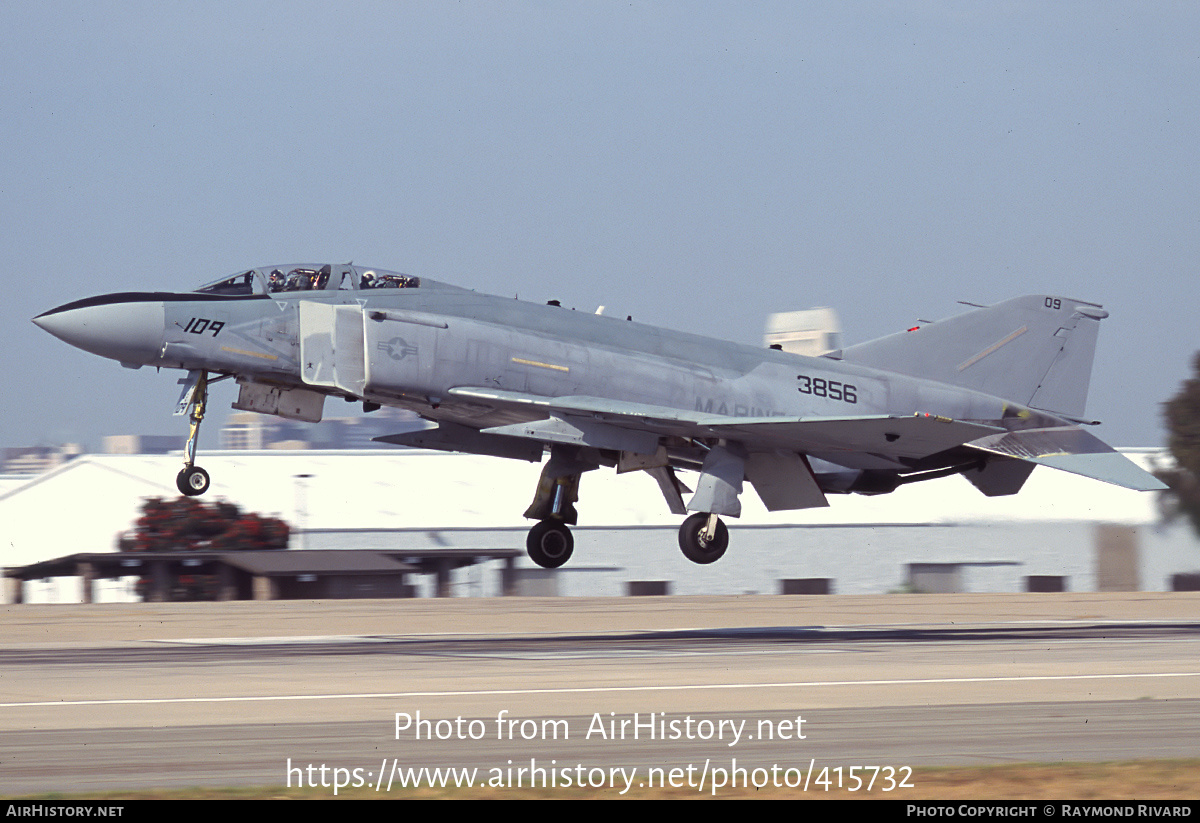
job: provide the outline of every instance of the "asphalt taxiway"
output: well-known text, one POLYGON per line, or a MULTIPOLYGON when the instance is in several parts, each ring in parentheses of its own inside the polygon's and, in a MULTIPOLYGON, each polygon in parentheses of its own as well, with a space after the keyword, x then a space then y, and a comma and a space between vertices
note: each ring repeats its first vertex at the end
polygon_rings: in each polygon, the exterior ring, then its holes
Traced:
POLYGON ((0 786, 8 793, 202 785, 277 785, 355 779, 384 790, 422 767, 470 769, 502 781, 651 780, 706 781, 709 792, 721 774, 832 775, 848 780, 850 767, 891 768, 918 785, 921 766, 1196 757, 1200 714, 1200 595, 1177 593, 1038 595, 919 595, 792 597, 542 598, 2 607, 0 611, 0 786))

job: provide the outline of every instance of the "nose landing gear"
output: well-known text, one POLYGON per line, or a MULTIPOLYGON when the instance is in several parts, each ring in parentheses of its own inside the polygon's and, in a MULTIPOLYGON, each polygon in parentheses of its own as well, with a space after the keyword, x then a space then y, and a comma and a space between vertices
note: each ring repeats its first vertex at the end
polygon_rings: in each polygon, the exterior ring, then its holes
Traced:
POLYGON ((186 466, 177 474, 176 484, 179 491, 186 496, 197 496, 202 494, 209 488, 210 480, 208 473, 203 468, 196 466, 186 466))
POLYGON ((208 378, 206 370, 189 374, 185 381, 185 387, 175 414, 182 414, 185 410, 190 409, 190 431, 185 450, 185 465, 176 476, 176 485, 181 494, 188 496, 199 496, 209 489, 210 481, 209 475, 204 469, 195 465, 195 455, 200 425, 203 419, 207 400, 208 378))

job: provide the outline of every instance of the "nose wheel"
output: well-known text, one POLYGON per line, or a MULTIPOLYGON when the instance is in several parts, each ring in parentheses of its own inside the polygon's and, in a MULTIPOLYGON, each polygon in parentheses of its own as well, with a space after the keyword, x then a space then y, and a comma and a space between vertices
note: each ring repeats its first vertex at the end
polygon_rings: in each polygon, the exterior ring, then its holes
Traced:
POLYGON ((203 468, 193 465, 184 467, 178 474, 176 478, 176 485, 181 494, 188 496, 197 496, 202 494, 209 488, 210 480, 208 473, 203 468))
POLYGON ((208 490, 210 483, 209 475, 204 469, 195 465, 195 455, 200 425, 203 419, 207 400, 208 380, 207 372, 202 370, 197 373, 189 374, 189 378, 179 402, 176 414, 181 414, 184 409, 190 409, 190 432, 185 448, 185 465, 176 476, 176 486, 180 493, 186 496, 199 496, 208 490))
POLYGON ((541 521, 531 528, 528 534, 526 543, 529 556, 536 564, 545 568, 558 568, 568 561, 573 552, 573 537, 568 526, 561 521, 548 519, 541 521))
POLYGON ((728 531, 726 526, 716 515, 700 512, 689 516, 682 524, 679 531, 679 545, 684 555, 693 562, 699 564, 710 564, 721 558, 728 547, 728 531))

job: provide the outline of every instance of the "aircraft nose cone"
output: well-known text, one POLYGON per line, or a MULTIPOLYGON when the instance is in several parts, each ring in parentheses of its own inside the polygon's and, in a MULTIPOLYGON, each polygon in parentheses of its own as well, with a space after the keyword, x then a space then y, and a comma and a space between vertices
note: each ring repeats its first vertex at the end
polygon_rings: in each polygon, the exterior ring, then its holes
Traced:
POLYGON ((156 362, 160 355, 163 338, 165 311, 162 301, 144 300, 123 300, 118 296, 113 295, 66 304, 34 317, 32 322, 61 340, 86 351, 119 361, 124 365, 135 366, 156 362))

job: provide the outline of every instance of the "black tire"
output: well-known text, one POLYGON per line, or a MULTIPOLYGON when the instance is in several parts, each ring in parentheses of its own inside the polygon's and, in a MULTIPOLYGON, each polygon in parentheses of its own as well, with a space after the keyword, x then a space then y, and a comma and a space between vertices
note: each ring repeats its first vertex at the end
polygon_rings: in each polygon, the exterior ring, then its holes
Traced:
POLYGON ((542 520, 529 530, 526 543, 529 556, 533 562, 544 568, 558 568, 569 560, 573 552, 573 537, 567 525, 558 520, 542 520))
POLYGON ((184 467, 178 474, 176 480, 177 487, 181 494, 188 496, 199 496, 209 489, 210 481, 209 474, 199 466, 184 467))
POLYGON ((684 555, 693 562, 699 564, 710 564, 720 559, 728 547, 728 529, 722 521, 718 520, 714 537, 711 542, 705 542, 702 538, 702 533, 706 527, 709 515, 705 513, 695 513, 685 520, 679 529, 679 545, 684 555))

